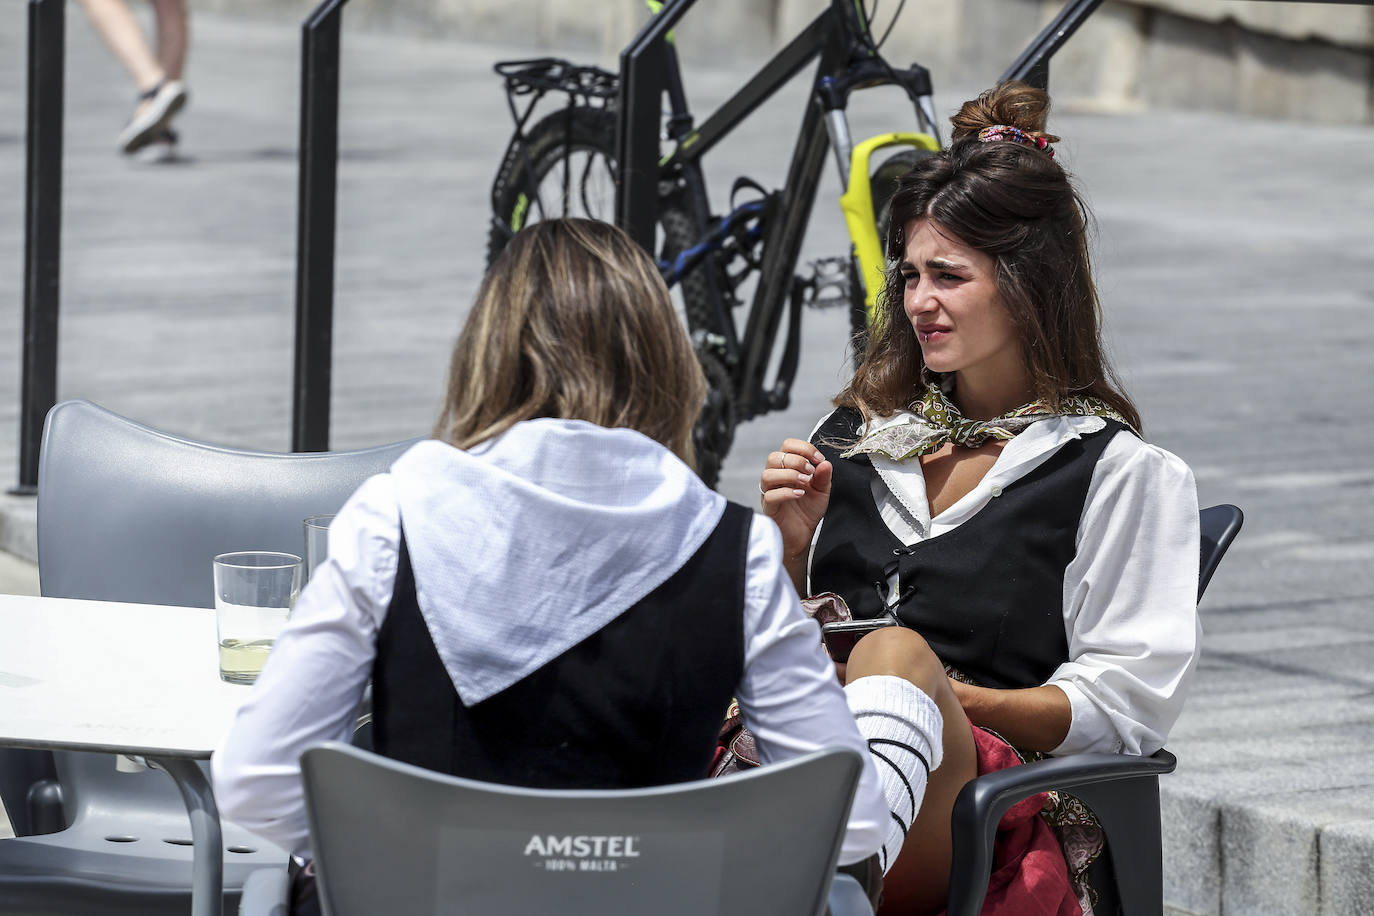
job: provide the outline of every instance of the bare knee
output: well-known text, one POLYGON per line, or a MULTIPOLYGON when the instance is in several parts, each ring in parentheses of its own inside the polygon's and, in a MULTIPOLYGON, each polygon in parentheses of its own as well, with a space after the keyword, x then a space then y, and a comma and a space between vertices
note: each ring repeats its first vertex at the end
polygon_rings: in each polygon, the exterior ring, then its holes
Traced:
POLYGON ((890 675, 904 678, 932 697, 949 688, 943 665, 925 640, 911 628, 893 626, 873 631, 858 642, 850 655, 845 679, 851 682, 861 677, 877 675, 890 675))

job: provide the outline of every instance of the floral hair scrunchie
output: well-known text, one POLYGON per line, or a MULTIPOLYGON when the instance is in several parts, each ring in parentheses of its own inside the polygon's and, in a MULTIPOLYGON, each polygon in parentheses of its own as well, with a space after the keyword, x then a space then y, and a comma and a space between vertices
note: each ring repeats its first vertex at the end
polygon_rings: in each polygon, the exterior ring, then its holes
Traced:
POLYGON ((1009 125, 991 125, 980 130, 977 136, 978 141, 983 143, 999 141, 1006 141, 1019 143, 1042 151, 1052 158, 1056 153, 1044 137, 1036 137, 1019 128, 1009 125))

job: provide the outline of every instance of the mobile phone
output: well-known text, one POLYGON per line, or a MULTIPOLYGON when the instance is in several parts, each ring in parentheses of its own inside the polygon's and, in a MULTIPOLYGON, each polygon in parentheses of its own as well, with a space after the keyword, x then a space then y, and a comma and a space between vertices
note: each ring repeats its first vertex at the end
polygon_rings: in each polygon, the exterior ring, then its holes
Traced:
POLYGON ((846 663, 854 647, 863 636, 875 630, 896 625, 897 621, 888 615, 876 618, 837 621, 821 626, 823 642, 832 661, 846 663))

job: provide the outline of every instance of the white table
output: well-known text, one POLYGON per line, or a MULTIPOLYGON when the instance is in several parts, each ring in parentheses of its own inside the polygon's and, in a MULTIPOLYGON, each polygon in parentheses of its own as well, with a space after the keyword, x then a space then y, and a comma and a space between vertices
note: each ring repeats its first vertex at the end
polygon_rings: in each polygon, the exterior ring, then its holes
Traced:
POLYGON ((222 908, 223 861, 221 825, 210 785, 195 760, 209 758, 249 691, 219 679, 215 616, 211 609, 0 595, 0 745, 43 749, 108 752, 141 756, 174 779, 188 807, 193 839, 192 916, 218 916, 222 908))

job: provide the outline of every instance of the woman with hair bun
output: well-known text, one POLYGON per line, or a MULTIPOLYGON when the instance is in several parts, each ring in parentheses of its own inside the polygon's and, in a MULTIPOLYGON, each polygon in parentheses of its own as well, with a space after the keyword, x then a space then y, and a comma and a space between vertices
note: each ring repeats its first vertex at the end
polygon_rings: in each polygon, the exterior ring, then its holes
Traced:
MULTIPOLYGON (((900 179, 887 240, 890 270, 862 363, 809 440, 788 439, 769 458, 760 483, 764 511, 781 526, 787 568, 801 593, 838 592, 858 619, 892 615, 902 626, 877 630, 859 641, 842 673, 862 731, 869 738, 893 815, 887 849, 884 913, 921 914, 943 910, 950 865, 950 817, 954 798, 970 778, 1039 755, 1098 751, 1149 755, 1162 746, 1180 711, 1201 638, 1196 611, 1199 537, 1196 486, 1183 461, 1142 439, 1139 414, 1107 363, 1100 335, 1100 307, 1090 264, 1086 207, 1054 154, 1055 136, 1045 132, 1049 95, 1020 83, 1003 83, 965 104, 954 119, 953 143, 900 179), (890 696, 853 696, 875 674, 895 675, 920 688, 940 711, 943 727, 929 746, 911 739, 890 696)), ((1111 912, 1090 877, 1104 847, 1101 833, 1075 800, 1038 798, 1018 806, 1003 820, 985 914, 1111 912)))

